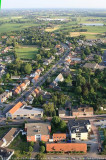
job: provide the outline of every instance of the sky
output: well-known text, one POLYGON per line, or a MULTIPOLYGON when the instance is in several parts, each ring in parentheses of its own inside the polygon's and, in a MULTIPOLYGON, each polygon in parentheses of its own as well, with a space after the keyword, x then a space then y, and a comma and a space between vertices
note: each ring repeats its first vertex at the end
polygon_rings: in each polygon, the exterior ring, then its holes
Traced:
POLYGON ((0 7, 5 8, 106 8, 106 0, 1 0, 2 4, 2 6, 0 7))

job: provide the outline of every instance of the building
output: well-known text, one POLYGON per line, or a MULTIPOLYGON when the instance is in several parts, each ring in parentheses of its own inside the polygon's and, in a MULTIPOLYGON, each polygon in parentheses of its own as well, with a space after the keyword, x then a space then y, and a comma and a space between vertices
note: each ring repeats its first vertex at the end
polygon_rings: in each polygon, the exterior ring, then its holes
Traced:
POLYGON ((86 63, 83 67, 95 70, 96 69, 97 69, 99 65, 96 63, 86 63))
POLYGON ((93 114, 93 107, 79 107, 81 108, 72 109, 72 116, 78 117, 85 116, 92 116, 93 114))
POLYGON ((65 81, 64 80, 64 78, 62 74, 61 73, 56 77, 55 81, 56 83, 61 82, 65 81))
POLYGON ((4 103, 6 100, 12 96, 12 92, 10 91, 6 91, 0 95, 0 103, 4 103))
POLYGON ((19 86, 15 89, 14 94, 20 94, 21 92, 21 87, 19 86))
POLYGON ((56 152, 54 153, 58 152, 62 152, 66 153, 73 152, 81 152, 86 153, 87 151, 87 144, 83 143, 47 143, 46 146, 46 151, 49 152, 56 152))
POLYGON ((53 136, 53 140, 54 142, 59 141, 65 141, 66 139, 66 133, 54 133, 53 136))
POLYGON ((3 160, 10 160, 12 156, 14 153, 14 151, 10 149, 5 148, 7 149, 0 147, 0 159, 3 160))
POLYGON ((37 75, 32 79, 32 83, 35 84, 39 78, 39 75, 37 75))
POLYGON ((27 105, 21 102, 18 102, 13 108, 6 113, 6 117, 10 117, 12 119, 24 119, 28 118, 31 119, 35 118, 39 118, 43 117, 43 109, 36 108, 30 107, 32 106, 27 106, 27 105))
POLYGON ((51 127, 50 123, 26 123, 25 125, 25 129, 27 133, 27 141, 29 142, 34 141, 32 142, 41 141, 45 141, 45 142, 49 141, 50 137, 51 127))
POLYGON ((27 85, 30 85, 30 81, 28 80, 26 80, 16 88, 14 92, 15 94, 19 94, 25 90, 27 90, 25 89, 29 86, 27 85))
POLYGON ((28 86, 24 83, 23 82, 20 86, 20 87, 22 91, 23 92, 27 87, 28 86))
POLYGON ((81 140, 88 140, 88 134, 91 130, 91 125, 89 121, 90 120, 81 120, 73 119, 68 122, 68 126, 70 137, 70 138, 72 141, 81 140))
POLYGON ((9 146, 10 144, 19 133, 20 131, 20 129, 15 128, 11 128, 7 134, 1 139, 3 140, 0 140, 0 147, 3 147, 4 148, 9 146))
POLYGON ((59 117, 64 117, 66 114, 66 110, 61 108, 59 110, 59 117))

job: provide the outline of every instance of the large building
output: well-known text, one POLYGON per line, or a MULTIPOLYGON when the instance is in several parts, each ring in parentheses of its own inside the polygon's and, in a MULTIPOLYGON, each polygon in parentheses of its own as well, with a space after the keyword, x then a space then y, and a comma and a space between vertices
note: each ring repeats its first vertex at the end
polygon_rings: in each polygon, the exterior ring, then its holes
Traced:
POLYGON ((62 152, 66 153, 73 152, 81 152, 86 153, 87 151, 87 144, 83 143, 47 143, 46 146, 46 151, 49 152, 56 152, 54 153, 58 152, 62 152))
POLYGON ((8 98, 12 96, 12 92, 10 91, 6 91, 0 95, 0 103, 4 103, 8 98))
POLYGON ((3 147, 4 148, 9 146, 10 144, 19 133, 20 131, 20 129, 15 128, 11 128, 8 132, 0 141, 0 147, 3 147))
POLYGON ((88 134, 91 130, 91 125, 89 121, 90 120, 76 120, 78 119, 74 120, 73 119, 68 122, 68 126, 69 130, 70 138, 72 141, 81 140, 88 140, 88 134))
POLYGON ((72 116, 78 117, 85 116, 92 116, 93 114, 93 108, 91 107, 79 107, 81 108, 72 109, 72 116))
POLYGON ((15 106, 6 113, 6 117, 10 117, 12 119, 21 119, 32 118, 30 119, 36 118, 43 117, 43 109, 35 108, 34 108, 30 106, 26 106, 28 105, 23 102, 18 102, 15 106))
POLYGON ((50 137, 51 127, 50 123, 26 123, 25 125, 25 129, 27 133, 27 141, 29 142, 34 141, 32 142, 41 141, 45 141, 45 142, 49 141, 50 137))

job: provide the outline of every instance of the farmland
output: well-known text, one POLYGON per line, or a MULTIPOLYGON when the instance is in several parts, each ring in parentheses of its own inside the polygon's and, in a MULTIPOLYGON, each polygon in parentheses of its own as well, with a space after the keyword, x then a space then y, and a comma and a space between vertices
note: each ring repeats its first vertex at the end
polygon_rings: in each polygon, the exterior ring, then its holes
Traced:
POLYGON ((36 53, 38 52, 38 48, 33 46, 20 46, 16 47, 16 53, 17 57, 21 59, 25 59, 34 60, 35 58, 36 53))

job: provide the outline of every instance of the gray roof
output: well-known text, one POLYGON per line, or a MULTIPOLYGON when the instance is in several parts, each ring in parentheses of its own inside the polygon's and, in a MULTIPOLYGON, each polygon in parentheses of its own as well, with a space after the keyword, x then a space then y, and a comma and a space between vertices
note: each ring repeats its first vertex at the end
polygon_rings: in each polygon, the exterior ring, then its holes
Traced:
POLYGON ((90 124, 89 120, 77 120, 73 119, 69 121, 68 124, 69 127, 71 131, 71 133, 83 133, 88 132, 86 125, 89 125, 90 124))
POLYGON ((46 135, 50 134, 48 127, 49 126, 51 126, 50 123, 26 123, 25 125, 25 129, 27 129, 27 136, 35 136, 37 134, 46 135))

